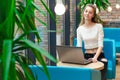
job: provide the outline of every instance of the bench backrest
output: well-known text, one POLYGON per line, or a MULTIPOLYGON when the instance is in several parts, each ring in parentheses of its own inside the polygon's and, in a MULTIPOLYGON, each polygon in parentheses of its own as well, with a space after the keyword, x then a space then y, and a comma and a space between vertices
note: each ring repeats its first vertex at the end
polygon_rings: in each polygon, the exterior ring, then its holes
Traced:
POLYGON ((104 28, 104 38, 113 39, 118 42, 119 41, 120 43, 120 28, 104 28))
POLYGON ((113 40, 111 40, 107 39, 109 40, 104 40, 104 46, 103 50, 105 54, 105 56, 108 60, 108 65, 107 78, 110 79, 115 79, 116 73, 116 54, 115 41, 113 40))

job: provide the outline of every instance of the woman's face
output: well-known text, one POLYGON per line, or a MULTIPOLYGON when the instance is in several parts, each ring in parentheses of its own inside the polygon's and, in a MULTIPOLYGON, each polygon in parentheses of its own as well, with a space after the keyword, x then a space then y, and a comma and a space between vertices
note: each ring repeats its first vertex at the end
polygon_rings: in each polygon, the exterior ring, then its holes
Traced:
POLYGON ((88 6, 87 6, 84 11, 83 15, 85 20, 90 20, 91 21, 94 16, 94 9, 92 7, 88 6))

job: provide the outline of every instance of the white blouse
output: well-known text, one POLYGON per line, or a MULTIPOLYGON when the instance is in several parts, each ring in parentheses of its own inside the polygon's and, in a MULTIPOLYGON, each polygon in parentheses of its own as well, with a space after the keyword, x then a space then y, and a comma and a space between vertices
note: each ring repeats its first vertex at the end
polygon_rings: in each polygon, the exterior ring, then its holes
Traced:
POLYGON ((86 49, 91 49, 99 47, 103 47, 103 40, 104 36, 103 27, 101 24, 96 23, 95 25, 89 28, 87 28, 83 26, 79 26, 77 29, 77 45, 78 47, 82 47, 82 41, 84 41, 85 50, 86 49))

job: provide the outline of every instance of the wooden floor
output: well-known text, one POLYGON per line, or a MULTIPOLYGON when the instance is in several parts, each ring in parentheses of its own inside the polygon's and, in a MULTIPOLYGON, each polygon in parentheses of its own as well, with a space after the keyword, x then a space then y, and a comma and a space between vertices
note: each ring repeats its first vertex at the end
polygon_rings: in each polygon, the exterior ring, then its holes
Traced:
POLYGON ((116 79, 114 80, 120 80, 120 58, 117 58, 118 62, 118 64, 116 66, 116 79))

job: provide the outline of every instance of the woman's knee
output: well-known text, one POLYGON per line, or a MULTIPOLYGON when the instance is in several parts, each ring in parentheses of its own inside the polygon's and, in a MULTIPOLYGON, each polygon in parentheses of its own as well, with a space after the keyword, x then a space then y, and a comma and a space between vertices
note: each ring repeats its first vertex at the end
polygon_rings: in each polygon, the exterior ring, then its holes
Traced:
POLYGON ((101 61, 103 62, 107 62, 109 61, 105 58, 102 58, 101 61))

